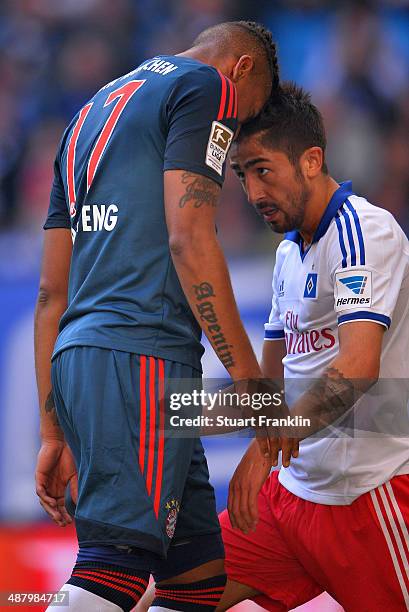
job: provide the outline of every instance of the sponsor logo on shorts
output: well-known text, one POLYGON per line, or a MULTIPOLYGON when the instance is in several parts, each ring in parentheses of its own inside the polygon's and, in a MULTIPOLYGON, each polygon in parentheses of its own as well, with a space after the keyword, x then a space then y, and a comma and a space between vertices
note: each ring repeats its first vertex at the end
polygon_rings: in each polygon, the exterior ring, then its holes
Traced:
POLYGON ((335 307, 337 311, 345 310, 361 306, 370 307, 372 303, 372 275, 371 271, 363 270, 350 271, 346 272, 339 272, 335 274, 336 282, 336 290, 335 307))
POLYGON ((167 536, 171 539, 173 538, 175 532, 178 514, 180 509, 180 505, 179 501, 175 499, 172 499, 166 503, 165 507, 168 511, 167 516, 165 522, 165 527, 167 536))
POLYGON ((235 133, 227 127, 217 121, 213 121, 206 153, 206 164, 214 170, 222 177, 223 167, 232 139, 235 133))

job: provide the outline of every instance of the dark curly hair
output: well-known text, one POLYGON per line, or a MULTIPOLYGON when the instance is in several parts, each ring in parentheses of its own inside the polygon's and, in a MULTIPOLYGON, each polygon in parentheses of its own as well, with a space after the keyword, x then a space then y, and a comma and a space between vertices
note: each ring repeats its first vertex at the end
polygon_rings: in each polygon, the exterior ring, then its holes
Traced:
POLYGON ((263 110, 256 118, 243 125, 237 140, 238 144, 250 136, 258 135, 261 144, 267 148, 285 152, 292 164, 296 165, 303 152, 310 147, 321 147, 324 157, 322 170, 324 174, 329 173, 325 162, 326 136, 322 115, 316 106, 312 103, 310 94, 301 87, 292 82, 286 82, 279 86, 273 94, 263 110))

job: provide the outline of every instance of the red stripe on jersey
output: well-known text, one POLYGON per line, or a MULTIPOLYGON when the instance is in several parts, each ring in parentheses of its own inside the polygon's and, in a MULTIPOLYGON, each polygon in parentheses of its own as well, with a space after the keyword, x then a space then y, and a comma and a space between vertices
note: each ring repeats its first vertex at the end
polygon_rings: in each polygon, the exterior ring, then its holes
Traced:
POLYGON ((158 518, 159 509, 161 492, 163 470, 164 452, 164 435, 165 413, 164 382, 164 362, 162 359, 158 359, 159 378, 158 383, 159 405, 159 442, 158 449, 157 472, 155 488, 154 507, 156 518, 158 518))
POLYGON ((142 355, 140 358, 140 432, 139 455, 139 462, 142 474, 144 470, 145 458, 146 432, 146 357, 142 355))
POLYGON ((77 141, 84 122, 93 104, 94 103, 89 103, 81 109, 78 119, 76 123, 69 142, 67 154, 67 180, 70 209, 70 216, 75 216, 76 212, 75 206, 76 202, 75 177, 75 158, 77 141))
POLYGON ((236 118, 237 118, 238 110, 238 98, 237 89, 234 85, 234 89, 235 97, 234 104, 233 117, 236 118))
POLYGON ((233 109, 234 95, 234 88, 233 84, 230 79, 227 79, 229 86, 229 101, 226 118, 231 118, 233 109))
POLYGON ((149 357, 149 414, 150 418, 149 435, 148 469, 147 470, 147 487, 148 495, 151 495, 152 487, 154 462, 155 450, 156 426, 156 408, 155 385, 155 367, 156 365, 154 357, 149 357))
POLYGON ((218 114, 217 116, 217 120, 220 120, 224 116, 226 103, 227 87, 226 81, 226 77, 218 70, 219 75, 221 79, 222 87, 221 96, 218 114))

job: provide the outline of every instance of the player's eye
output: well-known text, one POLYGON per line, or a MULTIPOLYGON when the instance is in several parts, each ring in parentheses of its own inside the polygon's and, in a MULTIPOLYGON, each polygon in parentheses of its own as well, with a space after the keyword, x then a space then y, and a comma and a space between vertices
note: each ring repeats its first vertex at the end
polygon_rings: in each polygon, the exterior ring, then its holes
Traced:
POLYGON ((257 172, 259 176, 264 176, 270 171, 266 168, 257 168, 257 172))
POLYGON ((243 172, 238 171, 234 171, 236 172, 236 175, 241 182, 243 182, 245 180, 245 176, 243 172))

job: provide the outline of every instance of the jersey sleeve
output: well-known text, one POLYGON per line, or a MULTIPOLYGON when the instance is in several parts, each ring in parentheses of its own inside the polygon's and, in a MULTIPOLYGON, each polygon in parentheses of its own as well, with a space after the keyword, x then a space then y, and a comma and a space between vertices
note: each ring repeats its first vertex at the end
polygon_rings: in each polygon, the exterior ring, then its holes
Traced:
POLYGON ((391 214, 386 211, 373 207, 374 211, 365 211, 361 213, 348 201, 336 218, 338 240, 334 241, 335 249, 332 255, 332 275, 334 286, 334 307, 338 317, 338 326, 353 321, 374 321, 389 329, 403 279, 408 273, 406 262, 407 258, 402 256, 404 251, 408 252, 408 242, 401 229, 391 214))
POLYGON ((279 294, 278 279, 278 267, 276 262, 274 269, 272 287, 273 291, 272 302, 272 306, 268 322, 264 324, 264 340, 268 341, 285 339, 285 335, 283 325, 280 319, 279 313, 278 292, 279 294))
POLYGON ((46 221, 43 227, 44 229, 59 228, 65 228, 70 229, 71 227, 70 218, 66 201, 63 183, 60 170, 59 159, 58 155, 54 165, 54 177, 50 197, 49 207, 46 221))
POLYGON ((164 170, 180 169, 197 173, 212 179, 221 185, 224 179, 226 158, 237 127, 237 93, 234 85, 230 80, 215 69, 205 65, 198 69, 187 72, 178 79, 167 101, 166 110, 168 132, 164 160, 164 170))

